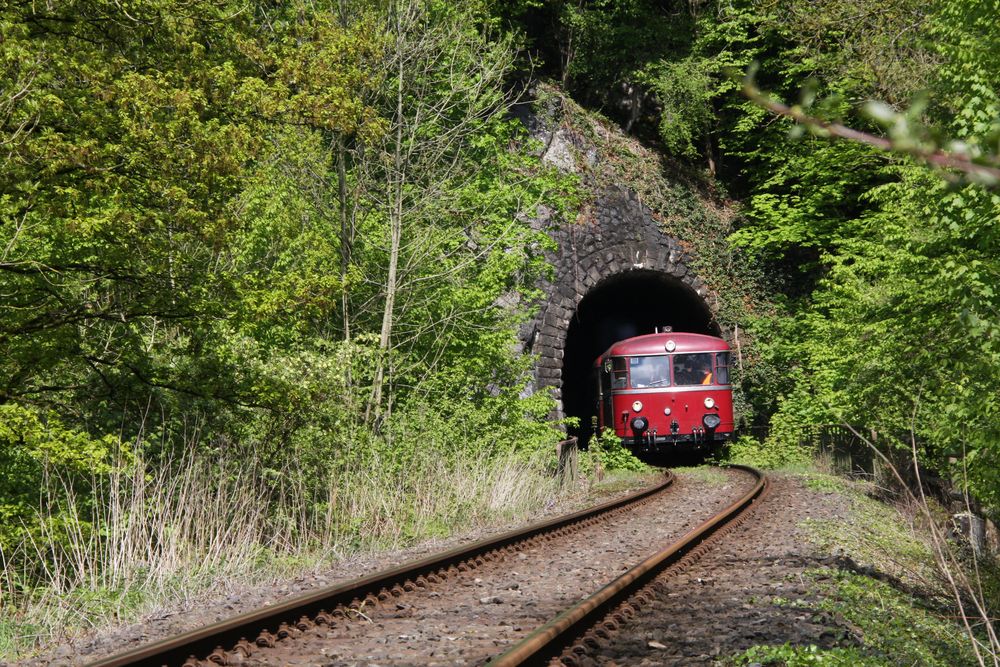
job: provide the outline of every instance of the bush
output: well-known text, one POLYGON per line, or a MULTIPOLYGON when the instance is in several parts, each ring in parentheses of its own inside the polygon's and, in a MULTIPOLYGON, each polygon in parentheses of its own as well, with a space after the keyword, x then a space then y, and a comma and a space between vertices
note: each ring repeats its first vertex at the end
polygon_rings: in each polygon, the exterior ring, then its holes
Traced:
POLYGON ((606 428, 598 437, 592 438, 589 445, 591 454, 605 470, 612 471, 642 472, 648 470, 649 466, 641 461, 622 445, 619 437, 610 428, 606 428))
POLYGON ((765 468, 777 468, 790 465, 809 463, 810 459, 810 451, 800 444, 798 437, 792 431, 782 432, 774 431, 763 442, 749 435, 741 435, 729 448, 724 458, 725 462, 742 464, 765 468))

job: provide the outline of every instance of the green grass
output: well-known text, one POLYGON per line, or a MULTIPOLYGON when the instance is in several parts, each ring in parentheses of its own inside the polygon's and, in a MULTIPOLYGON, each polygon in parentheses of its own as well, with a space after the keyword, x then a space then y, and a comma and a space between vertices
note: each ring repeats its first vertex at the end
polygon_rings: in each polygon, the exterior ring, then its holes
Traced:
POLYGON ((807 473, 802 475, 805 486, 814 491, 825 493, 844 493, 847 489, 847 484, 845 480, 836 476, 818 473, 807 473))
POLYGON ((655 484, 662 480, 662 473, 652 469, 648 471, 639 472, 625 471, 614 471, 606 472, 602 480, 593 480, 589 488, 589 494, 593 497, 615 494, 648 486, 655 484))
POLYGON ((871 663, 857 648, 845 648, 823 649, 814 645, 802 646, 793 646, 786 644, 778 646, 755 646, 735 658, 733 662, 738 665, 783 665, 787 667, 804 667, 808 666, 827 667, 852 667, 856 665, 872 665, 884 663, 871 663))
POLYGON ((824 493, 834 492, 846 495, 851 505, 849 521, 807 519, 801 524, 812 543, 825 553, 849 557, 857 563, 902 580, 911 585, 937 592, 938 579, 933 552, 928 542, 915 527, 915 516, 906 516, 898 509, 871 498, 864 493, 864 484, 817 474, 804 475, 806 487, 824 493))

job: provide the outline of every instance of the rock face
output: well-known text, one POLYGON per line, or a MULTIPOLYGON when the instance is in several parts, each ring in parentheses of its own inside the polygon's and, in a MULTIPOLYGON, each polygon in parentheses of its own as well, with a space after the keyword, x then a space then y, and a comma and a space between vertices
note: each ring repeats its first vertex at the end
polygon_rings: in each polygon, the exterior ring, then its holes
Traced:
POLYGON ((563 389, 567 335, 581 302, 587 295, 628 274, 640 272, 682 294, 687 302, 698 302, 712 322, 711 333, 720 333, 708 289, 692 268, 692 258, 679 240, 666 234, 654 211, 650 210, 625 183, 608 182, 599 166, 602 157, 582 134, 566 127, 547 130, 535 114, 522 117, 532 136, 543 144, 542 160, 562 171, 581 174, 584 186, 593 196, 576 221, 559 220, 542 206, 532 225, 547 232, 559 248, 548 257, 555 270, 553 280, 540 285, 545 295, 537 317, 521 330, 524 350, 538 355, 535 377, 535 390, 550 386, 559 405, 551 417, 564 418, 563 389))

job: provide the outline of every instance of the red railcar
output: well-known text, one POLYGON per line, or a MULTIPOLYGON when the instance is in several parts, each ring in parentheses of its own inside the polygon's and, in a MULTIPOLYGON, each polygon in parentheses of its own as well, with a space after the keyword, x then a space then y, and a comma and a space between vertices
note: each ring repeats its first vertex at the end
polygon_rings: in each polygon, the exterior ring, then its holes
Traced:
POLYGON ((730 359, 729 345, 722 339, 701 334, 666 332, 633 337, 613 344, 595 363, 599 428, 612 428, 626 447, 639 452, 668 452, 683 449, 699 449, 732 439, 734 430, 732 391, 729 375, 730 359))

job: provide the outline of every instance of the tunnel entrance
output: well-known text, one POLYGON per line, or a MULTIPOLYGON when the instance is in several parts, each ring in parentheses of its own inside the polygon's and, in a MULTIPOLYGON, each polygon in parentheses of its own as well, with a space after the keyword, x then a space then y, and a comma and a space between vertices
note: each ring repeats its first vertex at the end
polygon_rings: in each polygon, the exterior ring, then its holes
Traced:
POLYGON ((590 375, 593 363, 612 343, 634 336, 654 332, 656 327, 670 326, 675 331, 690 332, 719 336, 720 331, 707 304, 688 286, 678 279, 655 270, 635 270, 611 276, 598 284, 583 297, 569 323, 565 342, 562 373, 562 398, 564 415, 579 418, 580 427, 568 427, 569 435, 580 437, 583 444, 591 433, 591 420, 595 415, 596 390, 590 375))

